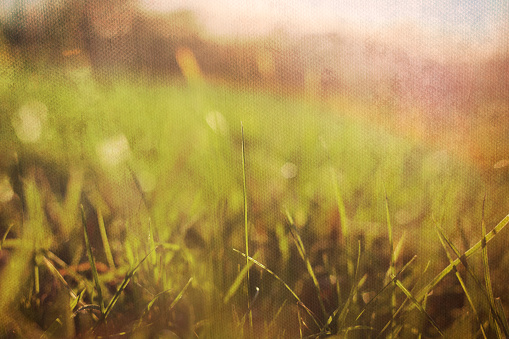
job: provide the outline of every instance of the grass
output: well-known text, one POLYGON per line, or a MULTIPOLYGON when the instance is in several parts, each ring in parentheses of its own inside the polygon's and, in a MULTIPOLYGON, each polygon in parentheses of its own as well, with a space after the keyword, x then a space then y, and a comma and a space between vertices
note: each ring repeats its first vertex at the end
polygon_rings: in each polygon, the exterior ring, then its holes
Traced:
POLYGON ((226 338, 230 337, 275 338, 321 337, 354 338, 424 338, 463 335, 474 338, 507 337, 505 279, 509 263, 504 240, 507 200, 485 200, 484 194, 504 190, 503 179, 494 187, 485 184, 475 167, 442 150, 395 136, 372 125, 356 121, 339 111, 323 112, 325 106, 291 98, 286 98, 195 82, 189 85, 160 86, 123 82, 108 86, 98 85, 85 75, 78 77, 41 74, 18 78, 1 91, 0 159, 3 190, 12 191, 12 197, 1 201, 0 224, 0 337, 16 338, 41 337, 226 338))

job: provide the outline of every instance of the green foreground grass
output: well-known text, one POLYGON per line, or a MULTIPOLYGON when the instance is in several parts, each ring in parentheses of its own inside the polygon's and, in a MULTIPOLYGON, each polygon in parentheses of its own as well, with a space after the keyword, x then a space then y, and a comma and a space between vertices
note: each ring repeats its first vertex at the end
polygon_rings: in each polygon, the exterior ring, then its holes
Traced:
POLYGON ((162 86, 119 83, 108 87, 95 84, 88 76, 69 78, 42 75, 22 78, 5 86, 1 94, 0 156, 3 196, 0 214, 0 337, 15 338, 40 337, 221 338, 288 338, 330 336, 354 338, 400 337, 405 338, 451 337, 488 338, 508 336, 503 307, 507 307, 506 271, 509 267, 505 246, 506 200, 498 199, 503 183, 488 187, 474 168, 444 151, 390 135, 375 125, 362 124, 309 102, 197 83, 184 86, 162 86))

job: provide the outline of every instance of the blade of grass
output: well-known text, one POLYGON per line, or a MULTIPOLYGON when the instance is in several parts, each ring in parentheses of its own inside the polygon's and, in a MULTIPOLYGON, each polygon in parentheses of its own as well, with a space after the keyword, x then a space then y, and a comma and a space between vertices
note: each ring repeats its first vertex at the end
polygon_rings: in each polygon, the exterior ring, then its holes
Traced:
MULTIPOLYGON (((436 222, 436 228, 447 244, 455 254, 459 258, 460 262, 457 262, 458 259, 453 262, 454 263, 453 267, 456 268, 460 263, 464 266, 471 277, 478 287, 481 292, 484 296, 490 307, 491 312, 497 317, 497 321, 502 325, 504 321, 503 318, 490 302, 489 297, 485 288, 481 283, 478 278, 473 271, 466 260, 467 258, 461 255, 459 251, 450 240, 446 237, 444 232, 436 222)), ((505 336, 509 338, 509 328, 503 327, 505 336)))
MULTIPOLYGON (((486 339, 486 334, 478 313, 473 302, 469 292, 459 272, 456 267, 454 267, 454 271, 458 281, 460 284, 463 290, 471 308, 477 320, 481 330, 484 339, 485 338, 486 339)), ((445 252, 450 263, 454 262, 453 261, 447 248, 445 241, 442 236, 442 235, 438 230, 438 228, 436 228, 437 232, 438 235, 445 252)))
POLYGON ((334 191, 338 210, 340 218, 342 236, 344 241, 345 249, 347 257, 347 268, 349 277, 353 278, 354 271, 354 267, 351 255, 351 251, 349 241, 349 237, 350 235, 348 221, 346 215, 346 210, 342 196, 340 190, 336 172, 334 168, 330 167, 333 186, 334 191))
POLYGON ((122 282, 118 288, 116 292, 110 301, 104 312, 100 312, 103 314, 99 320, 95 325, 93 329, 94 330, 102 323, 104 322, 109 315, 112 309, 129 283, 131 279, 139 268, 151 254, 151 253, 157 249, 156 247, 144 256, 137 264, 134 268, 127 272, 122 282))
POLYGON ((54 338, 56 333, 60 327, 62 327, 63 324, 59 317, 58 319, 57 317, 51 324, 46 331, 42 334, 41 339, 45 339, 54 338))
MULTIPOLYGON (((246 172, 245 145, 244 130, 242 122, 241 127, 242 151, 242 165, 243 183, 244 215, 244 226, 245 246, 246 262, 246 266, 250 265, 249 264, 249 240, 248 217, 248 208, 247 195, 246 172)), ((246 275, 247 305, 249 310, 251 310, 249 293, 250 282, 249 269, 246 275)), ((252 319, 252 312, 250 311, 249 316, 250 326, 251 330, 253 326, 252 319)))
POLYGON ((106 257, 108 264, 111 269, 115 269, 115 266, 113 258, 108 239, 105 227, 103 216, 100 208, 97 208, 96 213, 97 211, 97 216, 99 229, 103 245, 105 251, 106 257))
MULTIPOLYGON (((314 272, 311 264, 306 252, 304 245, 300 236, 296 230, 293 224, 293 218, 288 218, 290 223, 289 228, 291 234, 296 244, 298 251, 306 266, 308 273, 311 277, 314 285, 317 292, 317 295, 322 312, 324 317, 326 318, 328 317, 323 300, 320 286, 317 278, 314 272)), ((289 213, 287 210, 287 216, 289 213)))
POLYGON ((186 284, 175 298, 172 302, 169 307, 170 310, 174 308, 176 304, 180 301, 186 291, 193 280, 193 279, 191 276, 186 284))
POLYGON ((392 285, 399 275, 404 272, 417 257, 418 256, 414 256, 411 260, 409 260, 407 264, 405 264, 403 268, 387 283, 376 293, 376 295, 371 298, 366 304, 362 310, 359 314, 356 319, 356 321, 360 318, 365 311, 378 297, 388 286, 392 285))
POLYGON ((0 250, 1 250, 4 243, 11 229, 14 225, 14 223, 10 223, 8 227, 2 238, 0 242, 0 250))
POLYGON ((89 262, 91 268, 96 290, 98 295, 99 303, 101 309, 101 313, 104 314, 105 310, 104 306, 104 302, 101 288, 97 268, 95 262, 94 256, 93 256, 91 244, 90 245, 87 229, 87 225, 85 213, 83 205, 81 205, 81 209, 82 221, 84 233, 85 245, 89 262))
POLYGON ((500 298, 496 298, 495 300, 497 309, 501 319, 502 325, 505 330, 505 332, 509 332, 509 324, 500 298))
MULTIPOLYGON (((391 221, 390 216, 388 200, 387 193, 384 186, 385 204, 385 208, 387 224, 388 232, 389 243, 390 257, 390 276, 395 276, 396 272, 395 265, 395 258, 393 240, 393 233, 391 221)), ((395 337, 394 336, 394 324, 393 320, 394 316, 394 313, 396 309, 396 289, 393 287, 391 295, 391 338, 395 337)), ((392 282, 395 284, 395 281, 392 282)))
MULTIPOLYGON (((357 262, 355 271, 354 282, 355 282, 352 286, 348 297, 339 314, 337 322, 338 324, 338 329, 344 328, 345 321, 350 307, 350 305, 353 300, 354 296, 357 294, 357 290, 364 284, 367 278, 367 275, 364 275, 359 281, 358 279, 360 264, 361 248, 361 244, 359 240, 358 245, 358 251, 357 262)), ((336 317, 338 313, 340 308, 338 307, 329 318, 326 325, 328 327, 336 317)))
POLYGON ((299 338, 301 339, 303 338, 302 323, 302 318, 300 313, 300 309, 298 306, 297 311, 297 312, 299 327, 299 338))
MULTIPOLYGON (((489 264, 487 246, 484 245, 482 249, 482 254, 484 273, 485 286, 488 297, 489 302, 492 310, 496 310, 495 300, 493 295, 493 291, 491 282, 489 264)), ((482 239, 484 239, 486 235, 485 216, 485 211, 486 193, 483 199, 482 211, 481 226, 481 231, 482 239)), ((502 338, 502 334, 498 323, 496 320, 498 315, 490 313, 490 319, 493 324, 497 334, 497 338, 502 338)))
POLYGON ((412 294, 406 288, 399 279, 396 279, 395 282, 396 286, 402 290, 402 291, 413 304, 428 320, 443 338, 443 333, 439 327, 430 315, 426 312, 422 306, 412 294))
POLYGON ((372 331, 374 330, 374 328, 369 326, 361 325, 354 325, 356 326, 351 326, 340 330, 339 332, 345 334, 345 338, 347 336, 348 332, 355 331, 367 330, 372 331))
POLYGON ((504 219, 497 224, 490 232, 462 255, 446 267, 437 275, 425 286, 417 293, 415 299, 418 301, 423 300, 424 296, 430 292, 440 281, 452 271, 454 267, 458 265, 463 261, 474 254, 480 249, 486 246, 488 242, 492 240, 496 235, 502 231, 509 222, 509 214, 504 219))
POLYGON ((268 326, 268 328, 269 328, 273 327, 276 323, 276 321, 281 313, 283 309, 287 302, 287 299, 285 299, 274 316, 275 317, 272 317, 271 321, 268 326))
MULTIPOLYGON (((300 299, 297 294, 293 291, 289 285, 275 273, 268 268, 264 265, 253 258, 251 257, 246 256, 246 254, 241 252, 236 249, 232 249, 236 252, 243 256, 247 257, 249 261, 251 261, 256 265, 271 275, 277 280, 284 285, 284 286, 292 295, 297 301, 300 305, 305 305, 300 299)), ((318 327, 321 328, 322 326, 317 318, 312 314, 306 306, 305 308, 306 310, 313 320, 318 327)))
MULTIPOLYGON (((428 297, 428 295, 426 295, 423 300, 423 301, 422 305, 425 310, 426 308, 428 297)), ((422 339, 422 329, 419 330, 418 339, 422 339)), ((429 266, 429 261, 428 264, 429 266)))
POLYGON ((251 268, 254 263, 250 261, 249 261, 247 265, 245 265, 241 271, 237 276, 235 280, 227 292, 223 300, 223 303, 226 304, 236 292, 240 286, 244 279, 248 273, 249 269, 251 268))
POLYGON ((46 266, 52 274, 69 292, 69 293, 74 300, 78 299, 78 297, 76 294, 68 284, 67 282, 52 263, 44 256, 43 261, 46 266))
MULTIPOLYGON (((409 299, 407 296, 405 299, 398 308, 392 317, 385 325, 379 333, 376 338, 380 338, 387 328, 391 325, 394 320, 404 308, 409 299)), ((424 273, 427 271, 430 265, 430 261, 429 260, 423 272, 424 273)), ((396 337, 399 332, 402 328, 401 326, 398 326, 399 329, 395 329, 395 333, 396 337)), ((425 304, 423 301, 423 309, 425 309, 425 304)), ((387 284, 387 286, 391 284, 391 282, 387 284)), ((427 297, 423 300, 427 300, 427 297)), ((395 280, 396 278, 392 279, 395 280)), ((420 279, 419 277, 418 282, 420 279)), ((416 256, 413 257, 416 258, 416 256)))

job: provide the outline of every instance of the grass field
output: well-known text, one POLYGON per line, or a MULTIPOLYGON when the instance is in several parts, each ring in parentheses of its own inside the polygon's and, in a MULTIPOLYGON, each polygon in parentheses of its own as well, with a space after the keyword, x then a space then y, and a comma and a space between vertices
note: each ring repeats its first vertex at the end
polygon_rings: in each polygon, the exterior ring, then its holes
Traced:
POLYGON ((503 167, 496 180, 486 185, 475 167, 445 151, 389 134, 380 127, 353 119, 347 112, 329 110, 310 102, 195 82, 187 85, 161 86, 121 82, 108 86, 96 85, 86 73, 69 77, 41 74, 2 84, 0 115, 0 338, 66 337, 159 338, 292 338, 334 335, 338 338, 414 338, 447 337, 482 338, 507 337, 509 329, 503 309, 508 307, 506 282, 509 256, 505 252, 507 201, 505 197, 507 172, 503 167), (465 266, 456 259, 466 251, 465 266))

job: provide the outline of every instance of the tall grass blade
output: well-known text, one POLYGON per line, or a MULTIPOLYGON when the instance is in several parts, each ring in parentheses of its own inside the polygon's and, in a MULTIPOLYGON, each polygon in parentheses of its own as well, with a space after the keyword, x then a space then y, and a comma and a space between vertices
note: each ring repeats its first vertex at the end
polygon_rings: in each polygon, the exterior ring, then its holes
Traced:
POLYGON ((10 223, 8 227, 1 240, 0 241, 0 250, 1 250, 4 243, 11 229, 14 225, 14 223, 10 223))
POLYGON ((345 247, 347 258, 347 265, 348 273, 349 277, 353 278, 354 268, 349 241, 350 233, 348 222, 346 215, 346 210, 342 196, 340 190, 336 172, 334 168, 330 166, 331 175, 332 179, 333 187, 335 194, 336 202, 340 218, 341 228, 342 235, 345 247))
POLYGON ((504 330, 504 333, 509 333, 509 325, 508 320, 506 315, 500 298, 496 298, 495 300, 497 309, 498 311, 498 315, 500 315, 501 322, 504 330))
POLYGON ((371 298, 366 304, 357 317, 356 320, 357 321, 371 304, 372 304, 385 289, 390 286, 393 285, 398 276, 402 274, 410 265, 417 257, 418 256, 414 256, 411 260, 409 260, 407 264, 405 264, 403 268, 387 283, 376 293, 376 295, 371 298))
POLYGON ((62 320, 61 322, 60 318, 56 318, 51 324, 46 331, 42 334, 41 339, 45 339, 54 338, 57 332, 63 325, 62 320))
POLYGON ((102 323, 106 320, 114 306, 129 283, 131 279, 139 268, 152 253, 154 251, 158 248, 157 247, 150 251, 140 260, 134 268, 127 272, 122 282, 118 288, 116 292, 110 301, 104 312, 101 312, 102 316, 99 320, 94 326, 94 330, 102 323))
MULTIPOLYGON (((381 330, 376 338, 378 338, 382 336, 382 335, 385 331, 393 322, 399 314, 404 308, 409 299, 407 296, 405 299, 398 308, 395 312, 393 316, 391 318, 381 330)), ((395 327, 394 334, 397 338, 397 334, 401 331, 402 327, 398 326, 399 327, 395 327)), ((424 273, 427 271, 430 265, 430 261, 429 260, 423 272, 424 273)), ((423 302, 423 309, 425 309, 425 302, 423 302)), ((393 282, 390 282, 387 286, 391 284, 393 282)), ((393 279, 391 280, 396 280, 396 277, 393 279)), ((423 300, 427 300, 427 297, 423 300)), ((415 260, 416 256, 414 256, 415 260)), ((408 266, 408 264, 404 266, 408 266)))
POLYGON ((184 294, 187 290, 189 286, 193 280, 193 279, 191 276, 186 284, 175 298, 172 302, 169 307, 170 310, 174 308, 179 301, 180 301, 184 294))
MULTIPOLYGON (((350 309, 350 305, 352 302, 358 290, 365 282, 367 278, 367 275, 364 275, 359 281, 358 278, 360 267, 361 245, 359 240, 358 247, 358 253, 356 266, 354 280, 355 283, 351 287, 349 295, 345 303, 342 308, 337 321, 338 325, 338 329, 341 329, 345 327, 346 318, 350 309)), ((339 310, 339 306, 329 318, 327 322, 327 326, 331 324, 334 320, 339 310)))
MULTIPOLYGON (((423 301, 422 305, 424 309, 426 309, 428 297, 428 295, 426 295, 423 300, 423 301)), ((423 329, 419 330, 418 339, 422 339, 422 330, 423 329)))
POLYGON ((250 261, 249 261, 247 265, 245 265, 241 271, 237 276, 235 280, 227 292, 223 300, 224 304, 226 304, 237 291, 244 279, 247 275, 249 270, 252 266, 254 263, 250 261))
MULTIPOLYGON (((451 249, 460 260, 460 262, 455 261, 453 266, 455 270, 461 262, 473 280, 476 284, 488 303, 491 311, 496 317, 499 323, 503 323, 503 317, 499 313, 494 307, 494 305, 490 303, 489 297, 485 287, 482 284, 471 268, 468 264, 465 257, 461 255, 459 251, 450 240, 446 237, 444 232, 438 224, 436 224, 436 228, 439 233, 451 249)), ((507 330, 504 326, 504 334, 509 338, 509 327, 507 330)))
POLYGON ((420 302, 439 282, 453 270, 455 266, 459 265, 463 261, 470 257, 480 249, 486 246, 488 242, 492 240, 496 235, 502 231, 509 222, 509 214, 504 219, 497 224, 494 229, 490 232, 462 255, 446 267, 437 275, 425 286, 416 294, 415 299, 420 302))
MULTIPOLYGON (((455 265, 454 270, 454 271, 458 281, 460 284, 464 292, 470 306, 477 320, 481 330, 484 339, 485 338, 486 339, 486 334, 481 320, 475 306, 463 280, 455 265)), ((438 231, 438 228, 436 228, 437 232, 438 235, 445 252, 450 263, 454 262, 453 261, 447 248, 445 241, 443 237, 444 235, 438 231)))
POLYGON ((99 229, 105 253, 108 264, 111 269, 115 269, 115 266, 110 246, 107 235, 103 217, 102 212, 100 208, 97 208, 97 216, 99 229))
MULTIPOLYGON (((384 187, 385 203, 385 207, 386 217, 388 232, 389 243, 390 257, 390 276, 395 276, 396 272, 395 265, 395 259, 393 239, 393 232, 390 215, 389 208, 387 193, 384 187)), ((394 313, 396 309, 396 291, 393 287, 391 298, 391 337, 394 337, 394 323, 393 321, 394 317, 394 313)))
POLYGON ((299 328, 299 338, 302 339, 303 337, 302 322, 302 318, 300 312, 300 308, 297 308, 297 312, 299 328))
MULTIPOLYGON (((243 188, 244 210, 244 227, 245 245, 246 263, 246 267, 250 264, 248 259, 249 255, 249 238, 248 215, 247 188, 246 179, 246 168, 245 147, 244 128, 242 122, 241 125, 242 152, 243 188)), ((250 282, 249 269, 246 276, 247 304, 249 312, 249 316, 250 328, 253 329, 252 315, 249 292, 250 282)))
POLYGON ((430 315, 426 312, 422 306, 412 294, 406 288, 401 282, 400 280, 396 279, 395 282, 396 286, 400 288, 402 291, 413 304, 428 320, 441 336, 443 336, 443 333, 439 327, 430 315))
MULTIPOLYGON (((486 290, 488 297, 489 302, 491 306, 491 310, 496 311, 496 308, 491 281, 487 248, 485 244, 482 249, 482 256, 484 272, 484 277, 486 290)), ((485 211, 486 193, 483 199, 482 211, 481 228, 482 238, 484 239, 486 235, 485 216, 485 211)), ((494 319, 498 318, 496 313, 492 314, 490 312, 490 319, 492 322, 496 331, 498 338, 502 338, 502 334, 498 322, 494 319)))
POLYGON ((287 299, 285 299, 272 319, 268 326, 268 328, 269 328, 273 327, 276 323, 276 321, 281 313, 287 302, 287 299))
POLYGON ((104 314, 105 310, 104 306, 104 302, 101 288, 97 269, 92 251, 92 248, 89 239, 87 229, 87 225, 85 213, 83 205, 81 205, 81 211, 83 227, 84 233, 85 245, 89 262, 92 272, 93 278, 98 296, 99 305, 101 309, 101 313, 104 314))
POLYGON ((304 262, 308 273, 311 277, 314 285, 317 292, 317 296, 319 301, 320 307, 324 316, 324 317, 328 317, 323 300, 320 286, 317 278, 314 272, 310 261, 306 253, 304 245, 300 236, 292 223, 293 219, 291 218, 287 218, 290 222, 289 229, 292 236, 295 242, 300 255, 304 262))
MULTIPOLYGON (((265 271, 272 276, 281 283, 282 283, 285 288, 289 291, 299 304, 305 306, 305 305, 298 296, 284 280, 279 277, 279 276, 264 265, 253 258, 251 257, 246 256, 246 254, 241 252, 236 249, 232 249, 236 252, 243 256, 248 258, 248 260, 253 262, 256 265, 265 271)), ((320 328, 322 327, 319 320, 313 313, 309 311, 309 308, 305 307, 304 307, 309 315, 310 315, 315 324, 320 328)))
POLYGON ((53 264, 44 256, 43 261, 46 266, 50 271, 55 278, 69 291, 69 293, 74 300, 78 299, 78 297, 71 287, 69 286, 67 282, 53 264))

